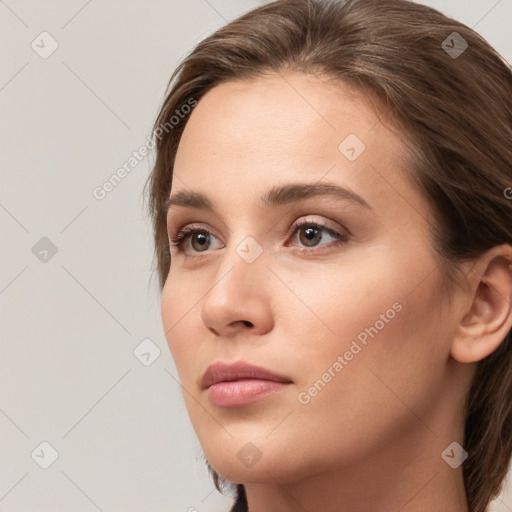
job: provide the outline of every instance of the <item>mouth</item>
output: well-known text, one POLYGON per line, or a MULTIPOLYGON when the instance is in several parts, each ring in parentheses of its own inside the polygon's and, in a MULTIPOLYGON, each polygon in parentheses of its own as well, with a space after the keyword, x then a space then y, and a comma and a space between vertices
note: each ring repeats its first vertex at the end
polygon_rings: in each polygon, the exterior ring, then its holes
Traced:
POLYGON ((214 363, 206 370, 201 382, 202 389, 208 392, 208 397, 213 404, 223 407, 238 407, 245 406, 280 392, 293 382, 289 378, 264 368, 240 361, 233 364, 228 364, 221 362, 214 363))

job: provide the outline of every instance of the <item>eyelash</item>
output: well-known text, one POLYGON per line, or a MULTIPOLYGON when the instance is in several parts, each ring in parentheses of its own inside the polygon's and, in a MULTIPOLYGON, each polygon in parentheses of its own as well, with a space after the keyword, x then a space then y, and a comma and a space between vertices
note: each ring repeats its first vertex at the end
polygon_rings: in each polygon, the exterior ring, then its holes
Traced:
MULTIPOLYGON (((329 235, 338 239, 327 245, 327 248, 337 247, 346 244, 348 240, 348 234, 342 234, 337 232, 318 222, 306 221, 302 221, 291 226, 286 235, 287 238, 294 236, 305 226, 322 230, 329 235)), ((187 240, 191 236, 198 233, 212 235, 212 234, 209 230, 192 226, 187 226, 179 230, 174 237, 170 239, 170 244, 175 247, 177 247, 178 253, 184 253, 183 245, 187 240)), ((313 253, 328 250, 325 248, 319 248, 296 247, 297 250, 302 253, 313 253)), ((198 256, 190 256, 193 257, 199 257, 203 254, 198 252, 198 256)), ((204 253, 208 253, 207 249, 204 253)))

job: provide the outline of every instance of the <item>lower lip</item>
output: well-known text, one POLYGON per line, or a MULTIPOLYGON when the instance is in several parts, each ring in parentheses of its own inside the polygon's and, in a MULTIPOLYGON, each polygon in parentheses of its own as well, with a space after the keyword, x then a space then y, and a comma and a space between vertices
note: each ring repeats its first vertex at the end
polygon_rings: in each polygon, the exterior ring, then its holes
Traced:
POLYGON ((242 379, 237 381, 225 382, 221 382, 211 385, 208 389, 208 396, 211 402, 222 407, 238 407, 248 405, 264 398, 282 391, 289 383, 280 382, 258 379, 242 379))

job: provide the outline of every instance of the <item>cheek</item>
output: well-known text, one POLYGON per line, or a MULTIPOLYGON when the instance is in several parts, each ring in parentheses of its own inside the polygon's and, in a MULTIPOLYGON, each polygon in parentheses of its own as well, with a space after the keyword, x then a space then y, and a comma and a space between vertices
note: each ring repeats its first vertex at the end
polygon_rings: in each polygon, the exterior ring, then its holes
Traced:
POLYGON ((321 424, 332 430, 332 436, 339 439, 340 432, 375 440, 382 444, 394 431, 404 428, 414 417, 411 411, 419 415, 426 414, 436 398, 449 355, 449 337, 446 333, 446 321, 442 319, 439 310, 439 283, 433 275, 413 290, 399 282, 373 281, 371 298, 367 293, 371 287, 357 287, 357 294, 350 294, 330 288, 330 294, 338 296, 337 308, 324 310, 323 320, 338 333, 330 342, 305 344, 298 366, 302 366, 303 376, 299 384, 303 412, 314 424, 312 432, 321 424))
POLYGON ((430 435, 418 418, 427 418, 443 391, 440 386, 447 356, 446 345, 441 337, 442 326, 424 313, 425 308, 436 306, 435 291, 429 285, 408 295, 409 290, 394 289, 374 295, 371 302, 353 302, 353 307, 343 308, 336 314, 323 316, 338 333, 336 341, 332 337, 324 340, 300 338, 303 344, 297 355, 292 355, 298 379, 294 410, 295 425, 275 432, 276 453, 293 453, 297 445, 302 446, 297 458, 289 456, 289 467, 301 468, 301 460, 307 459, 311 470, 325 468, 325 464, 337 467, 342 459, 345 463, 350 464, 397 442, 397 438, 418 427, 423 434, 430 435), (401 306, 394 309, 389 297, 397 298, 401 306), (391 308, 387 323, 379 317, 391 308), (357 304, 366 306, 358 309, 357 304))
POLYGON ((395 261, 380 257, 380 264, 361 261, 359 265, 347 265, 351 272, 309 272, 307 282, 298 277, 289 277, 289 282, 297 283, 294 290, 300 298, 279 311, 285 325, 282 332, 295 335, 287 336, 295 374, 299 376, 298 390, 315 396, 305 396, 319 405, 318 415, 323 418, 329 409, 329 402, 348 403, 352 409, 372 414, 371 405, 398 400, 397 393, 402 400, 417 404, 425 399, 429 387, 440 381, 440 375, 449 356, 449 339, 445 320, 441 317, 439 291, 442 285, 436 272, 425 279, 429 265, 405 268, 395 261), (370 273, 363 272, 365 268, 375 269, 370 273))
POLYGON ((191 381, 191 376, 196 374, 194 362, 198 363, 194 347, 200 338, 197 321, 192 320, 198 315, 198 309, 201 297, 204 293, 180 279, 173 279, 170 275, 162 291, 161 304, 161 313, 163 327, 169 348, 181 381, 184 385, 191 381))
POLYGON ((283 335, 301 354, 303 360, 309 365, 315 362, 325 365, 325 357, 330 357, 349 349, 352 340, 359 336, 361 340, 369 336, 364 329, 371 328, 377 323, 379 328, 384 327, 379 315, 388 313, 388 317, 394 317, 396 312, 393 308, 394 299, 389 287, 393 285, 387 273, 382 271, 370 273, 366 268, 375 268, 352 263, 348 255, 333 265, 312 265, 305 269, 281 271, 282 279, 290 289, 276 290, 273 296, 276 300, 276 317, 279 323, 284 324, 283 335))

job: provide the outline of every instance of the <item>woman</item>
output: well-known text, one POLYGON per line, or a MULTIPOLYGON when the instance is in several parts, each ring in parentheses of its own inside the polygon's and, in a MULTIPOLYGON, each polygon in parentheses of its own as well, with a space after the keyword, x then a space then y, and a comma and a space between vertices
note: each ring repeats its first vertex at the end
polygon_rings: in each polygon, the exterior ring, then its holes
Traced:
POLYGON ((512 70, 476 32, 428 7, 403 0, 281 0, 259 8, 228 24, 197 45, 172 76, 169 91, 155 125, 157 159, 148 183, 165 332, 182 383, 187 410, 218 489, 233 483, 237 498, 231 511, 484 511, 499 492, 510 460, 512 445, 512 189, 512 70))

